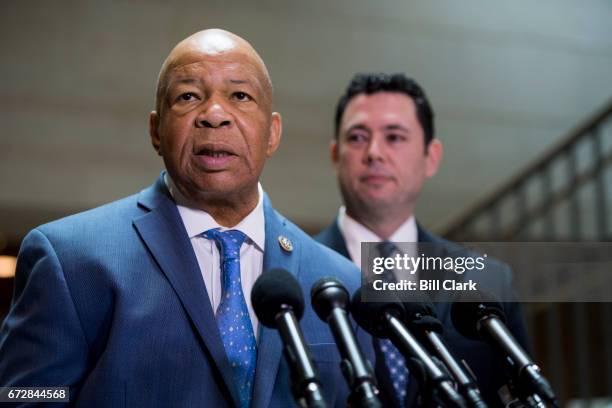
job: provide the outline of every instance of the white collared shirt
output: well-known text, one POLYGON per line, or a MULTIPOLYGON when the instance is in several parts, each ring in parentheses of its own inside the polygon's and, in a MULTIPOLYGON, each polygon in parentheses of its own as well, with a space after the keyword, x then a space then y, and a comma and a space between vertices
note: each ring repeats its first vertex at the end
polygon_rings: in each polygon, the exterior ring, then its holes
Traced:
MULTIPOLYGON (((345 241, 351 259, 357 266, 361 266, 361 242, 383 242, 382 238, 347 214, 345 206, 341 206, 339 210, 337 221, 340 231, 345 241)), ((418 232, 415 217, 412 215, 390 236, 389 241, 394 242, 418 242, 418 232)))
POLYGON ((180 215, 194 250, 213 310, 215 314, 222 298, 220 254, 215 241, 202 236, 203 232, 218 227, 222 232, 230 229, 242 231, 247 237, 240 250, 240 265, 242 289, 244 294, 254 332, 257 339, 259 323, 251 303, 251 291, 256 279, 262 274, 265 243, 265 221, 263 203, 263 190, 260 183, 258 189, 259 198, 256 207, 241 221, 236 226, 229 228, 220 226, 211 215, 204 211, 190 206, 187 200, 176 187, 169 175, 165 173, 164 181, 176 203, 180 215))

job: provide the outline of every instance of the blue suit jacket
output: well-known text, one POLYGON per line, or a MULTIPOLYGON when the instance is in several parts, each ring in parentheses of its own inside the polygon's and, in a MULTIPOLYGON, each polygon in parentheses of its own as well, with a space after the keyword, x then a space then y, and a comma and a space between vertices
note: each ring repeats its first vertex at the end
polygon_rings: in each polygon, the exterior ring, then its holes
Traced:
MULTIPOLYGON (((0 386, 70 386, 72 404, 87 407, 221 407, 234 405, 238 395, 196 257, 176 207, 160 177, 154 185, 138 194, 99 208, 44 225, 30 232, 24 239, 18 260, 12 307, 0 331, 0 386)), ((264 202, 266 237, 263 271, 281 267, 294 274, 302 287, 308 304, 310 287, 321 276, 336 275, 352 293, 359 285, 359 270, 344 258, 317 243, 275 211, 266 196, 264 202), (293 252, 286 252, 279 245, 278 238, 281 234, 293 242, 293 252)), ((277 331, 261 327, 252 407, 283 407, 295 405, 290 390, 289 370, 282 353, 282 343, 277 331)), ((323 383, 324 396, 331 405, 345 406, 348 391, 338 366, 340 358, 330 331, 308 305, 301 321, 302 329, 323 383)))
MULTIPOLYGON (((465 359, 475 374, 482 394, 490 406, 502 406, 497 394, 497 390, 506 383, 505 365, 500 356, 499 352, 489 345, 483 342, 467 339, 458 333, 452 324, 450 315, 451 303, 442 299, 434 299, 437 315, 444 327, 444 338, 448 347, 457 359, 465 359)), ((508 299, 512 297, 511 271, 508 266, 492 259, 487 259, 487 270, 480 272, 476 270, 463 274, 464 279, 475 278, 481 287, 486 287, 490 292, 495 293, 501 298, 508 299), (494 268, 496 273, 490 273, 494 268)), ((519 303, 503 303, 504 311, 507 318, 507 326, 519 342, 529 351, 529 345, 526 327, 519 303)), ((427 232, 419 224, 418 229, 418 239, 420 243, 434 244, 429 247, 441 252, 435 255, 443 257, 450 255, 455 256, 468 256, 467 250, 459 246, 427 232)), ((314 238, 318 241, 335 250, 342 255, 350 259, 346 243, 335 221, 314 238)), ((383 361, 384 357, 375 346, 377 358, 376 363, 376 370, 383 396, 388 406, 399 406, 392 390, 392 385, 383 361)), ((411 406, 416 402, 419 392, 417 381, 411 381, 406 399, 406 406, 411 406)))

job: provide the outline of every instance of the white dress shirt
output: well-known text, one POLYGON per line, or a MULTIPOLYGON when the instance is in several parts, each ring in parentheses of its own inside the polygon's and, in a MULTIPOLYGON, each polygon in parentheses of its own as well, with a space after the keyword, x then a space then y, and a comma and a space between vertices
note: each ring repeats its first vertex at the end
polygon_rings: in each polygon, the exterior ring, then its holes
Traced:
POLYGON ((222 231, 233 229, 243 232, 247 237, 240 250, 240 267, 242 288, 255 335, 258 339, 258 321, 251 303, 251 291, 255 281, 262 274, 265 243, 265 221, 263 203, 263 188, 258 183, 259 204, 238 224, 231 228, 223 227, 217 223, 211 215, 204 211, 191 206, 187 200, 176 187, 169 175, 165 173, 164 181, 176 203, 180 215, 194 250, 212 307, 215 314, 221 301, 222 294, 220 254, 215 241, 202 236, 202 233, 208 230, 218 228, 222 231))
MULTIPOLYGON (((384 240, 372 231, 351 217, 346 213, 346 209, 343 205, 339 210, 337 220, 340 231, 345 241, 351 259, 357 266, 361 266, 361 242, 381 242, 384 240)), ((412 215, 390 236, 389 241, 394 242, 418 242, 418 232, 415 217, 412 215)))

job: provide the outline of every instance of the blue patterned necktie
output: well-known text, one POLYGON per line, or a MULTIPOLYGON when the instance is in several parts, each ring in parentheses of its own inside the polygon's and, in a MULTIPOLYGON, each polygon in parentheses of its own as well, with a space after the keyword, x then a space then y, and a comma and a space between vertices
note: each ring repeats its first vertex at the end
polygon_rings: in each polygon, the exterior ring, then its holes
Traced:
MULTIPOLYGON (((409 374, 404 357, 389 339, 381 339, 379 344, 382 352, 385 358, 385 362, 389 373, 389 377, 392 382, 396 397, 400 404, 400 406, 404 406, 404 403, 407 392, 407 387, 409 380, 409 374)), ((384 241, 377 245, 377 249, 380 255, 386 258, 392 256, 396 249, 395 245, 388 241, 384 241)), ((392 270, 386 269, 382 275, 382 279, 388 282, 395 282, 395 277, 392 270)))
POLYGON ((239 389, 240 407, 245 408, 249 407, 253 386, 257 352, 257 347, 252 325, 241 284, 240 263, 240 247, 246 238, 245 234, 237 230, 220 231, 215 229, 211 229, 202 234, 207 238, 215 240, 220 248, 222 283, 222 298, 216 313, 217 324, 220 331, 225 350, 233 372, 236 383, 239 389))

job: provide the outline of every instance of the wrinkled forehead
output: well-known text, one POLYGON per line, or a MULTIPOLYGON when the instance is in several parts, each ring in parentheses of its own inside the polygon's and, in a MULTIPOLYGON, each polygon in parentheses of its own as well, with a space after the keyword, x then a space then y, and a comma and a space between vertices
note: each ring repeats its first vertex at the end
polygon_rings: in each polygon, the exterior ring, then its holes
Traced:
POLYGON ((182 41, 174 48, 163 63, 158 80, 158 92, 167 86, 168 75, 188 70, 190 66, 195 66, 199 63, 208 63, 212 66, 231 68, 235 70, 243 69, 247 72, 254 75, 265 91, 271 93, 272 89, 271 83, 267 69, 262 59, 248 42, 237 36, 221 30, 208 30, 193 35, 182 41))
POLYGON ((250 76, 264 84, 268 82, 266 73, 258 61, 248 54, 233 51, 213 54, 208 54, 197 51, 189 51, 178 56, 167 65, 165 74, 167 79, 179 76, 188 75, 199 70, 212 71, 242 72, 246 75, 250 76))

